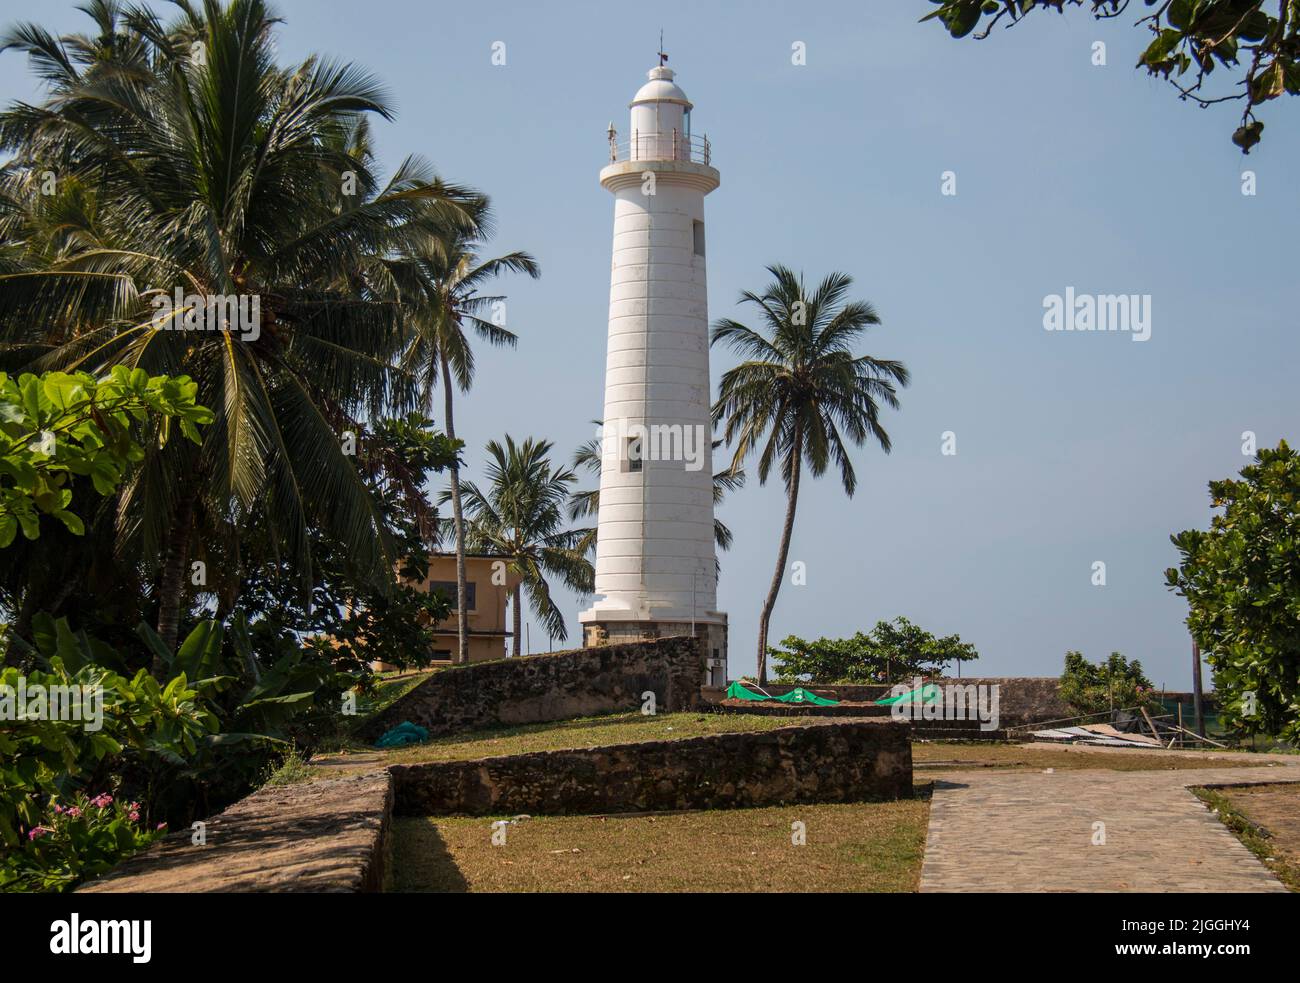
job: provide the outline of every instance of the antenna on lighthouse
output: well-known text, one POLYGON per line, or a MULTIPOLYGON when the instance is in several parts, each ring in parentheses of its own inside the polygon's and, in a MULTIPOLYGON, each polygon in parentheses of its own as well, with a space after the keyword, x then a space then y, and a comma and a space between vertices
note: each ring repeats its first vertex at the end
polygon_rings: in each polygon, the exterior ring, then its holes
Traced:
POLYGON ((665 65, 668 60, 668 55, 664 52, 663 31, 661 28, 659 49, 657 53, 660 60, 660 64, 661 66, 665 65))

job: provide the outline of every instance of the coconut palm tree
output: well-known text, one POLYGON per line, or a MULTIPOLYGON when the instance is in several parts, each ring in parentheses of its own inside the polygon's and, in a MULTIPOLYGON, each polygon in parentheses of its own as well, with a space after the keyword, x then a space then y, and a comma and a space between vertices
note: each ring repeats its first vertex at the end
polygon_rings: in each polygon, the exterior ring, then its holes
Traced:
POLYGON ((165 26, 150 10, 102 2, 90 5, 101 35, 90 39, 56 39, 35 27, 16 28, 3 43, 28 53, 51 86, 50 99, 38 106, 19 104, 0 115, 0 147, 12 154, 0 200, 26 203, 0 215, 6 259, 22 254, 21 268, 0 267, 0 368, 103 370, 116 363, 137 366, 153 374, 188 374, 200 384, 199 401, 217 413, 199 448, 161 435, 119 495, 114 520, 121 550, 156 571, 157 633, 172 648, 188 590, 196 529, 234 530, 256 512, 272 527, 277 551, 294 562, 305 587, 311 580, 311 528, 327 528, 351 549, 359 565, 391 580, 392 551, 374 504, 348 452, 348 434, 363 419, 416 406, 414 379, 391 363, 401 344, 404 311, 369 283, 361 259, 394 251, 454 224, 469 193, 438 182, 418 160, 407 160, 387 184, 341 145, 360 117, 391 115, 379 82, 358 67, 311 58, 291 68, 276 66, 271 33, 276 21, 262 0, 205 0, 199 8, 183 2, 177 22, 165 26), (253 328, 223 320, 196 331, 184 322, 192 302, 173 310, 159 304, 177 289, 186 296, 259 299, 261 316, 253 328))
MULTIPOLYGON (((480 196, 466 206, 472 223, 469 229, 453 227, 410 244, 394 263, 397 278, 407 286, 402 298, 412 311, 400 364, 418 377, 425 406, 431 408, 435 386, 442 384, 446 435, 455 441, 453 380, 461 392, 467 392, 473 383, 475 360, 468 330, 490 345, 515 347, 518 337, 504 327, 504 297, 479 293, 486 282, 509 271, 540 277, 540 267, 529 253, 517 251, 483 260, 475 252, 491 228, 489 199, 480 196)), ((459 460, 449 468, 449 487, 456 556, 458 628, 458 662, 468 662, 468 613, 465 564, 466 536, 459 460)))
MULTIPOLYGON (((494 440, 487 444, 486 488, 468 480, 462 486, 467 515, 467 540, 474 551, 497 554, 506 559, 509 571, 520 578, 512 592, 513 655, 520 655, 522 621, 521 595, 527 592, 531 608, 551 637, 563 640, 568 637, 564 617, 552 597, 548 576, 559 577, 567 587, 582 594, 592 589, 594 573, 582 544, 590 529, 565 529, 565 507, 577 475, 569 468, 556 468, 549 459, 552 442, 529 438, 518 444, 507 434, 504 445, 494 440)), ((440 499, 445 503, 450 497, 450 489, 440 499)))
MULTIPOLYGON (((602 462, 601 438, 595 437, 579 446, 573 457, 573 469, 585 470, 597 480, 597 488, 572 492, 570 498, 569 512, 572 519, 598 515, 600 497, 599 484, 602 462)), ((745 471, 728 469, 713 474, 713 503, 716 509, 728 493, 743 487, 745 479, 745 471)), ((714 521, 715 543, 719 550, 727 551, 733 542, 733 533, 716 515, 714 521)), ((592 528, 589 542, 583 545, 588 551, 596 545, 596 530, 592 528)), ((716 451, 722 446, 723 440, 714 440, 711 448, 716 451)), ((603 428, 603 421, 593 419, 592 424, 598 428, 603 428)))
POLYGON ((760 615, 757 664, 760 684, 765 683, 768 628, 787 562, 803 466, 818 478, 834 463, 846 494, 852 497, 858 480, 844 438, 857 447, 873 438, 887 454, 892 444, 879 419, 880 405, 898 408, 897 389, 908 384, 909 372, 901 362, 853 354, 857 341, 869 326, 881 323, 870 303, 844 300, 853 281, 844 273, 830 273, 810 295, 801 277, 782 265, 767 267, 774 280, 759 294, 744 290, 740 301, 760 308, 763 330, 754 330, 732 319, 721 319, 712 326, 711 344, 724 343, 745 360, 723 375, 713 413, 715 424, 725 421, 724 440, 734 447, 732 467, 737 469, 751 452, 761 447, 758 468, 759 484, 765 484, 774 462, 780 467, 788 497, 775 571, 760 615))

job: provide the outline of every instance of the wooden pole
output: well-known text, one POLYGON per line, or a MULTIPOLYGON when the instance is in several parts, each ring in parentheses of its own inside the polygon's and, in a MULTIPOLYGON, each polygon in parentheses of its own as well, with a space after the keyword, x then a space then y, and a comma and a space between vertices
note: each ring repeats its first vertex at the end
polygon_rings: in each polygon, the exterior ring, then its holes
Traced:
POLYGON ((1200 737, 1205 738, 1205 727, 1203 711, 1201 658, 1198 644, 1193 640, 1193 692, 1195 731, 1200 737))

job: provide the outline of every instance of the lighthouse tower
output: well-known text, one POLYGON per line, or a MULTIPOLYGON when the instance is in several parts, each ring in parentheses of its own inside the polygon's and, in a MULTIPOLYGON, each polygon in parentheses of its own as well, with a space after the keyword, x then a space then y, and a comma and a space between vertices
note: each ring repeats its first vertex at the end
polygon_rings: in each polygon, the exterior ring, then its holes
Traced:
POLYGON ((692 104, 661 58, 631 102, 630 129, 623 140, 610 124, 610 160, 600 173, 600 184, 615 197, 594 605, 580 614, 585 646, 690 634, 707 639, 708 667, 705 685, 726 684, 727 617, 717 610, 712 476, 708 323, 705 254, 704 197, 721 183, 707 138, 691 133, 692 104))

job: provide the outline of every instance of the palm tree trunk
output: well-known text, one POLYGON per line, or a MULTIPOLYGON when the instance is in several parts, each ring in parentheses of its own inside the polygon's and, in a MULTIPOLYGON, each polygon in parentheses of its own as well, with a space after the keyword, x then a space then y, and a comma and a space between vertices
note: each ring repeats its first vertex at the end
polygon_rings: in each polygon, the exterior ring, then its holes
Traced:
MULTIPOLYGON (((190 551, 197 493, 193 489, 182 487, 165 551, 158 587, 159 607, 157 625, 157 633, 166 649, 174 653, 176 647, 182 603, 185 592, 184 579, 190 551)), ((160 658, 155 656, 151 672, 156 677, 160 677, 165 668, 160 658)))
POLYGON ((801 426, 796 422, 790 449, 790 476, 787 505, 778 558, 773 578, 761 612, 758 641, 757 666, 760 687, 766 685, 767 643, 770 619, 784 576, 796 510, 802 464, 801 455, 801 426))
POLYGON ((522 618, 521 613, 521 584, 516 584, 512 592, 512 623, 513 639, 512 648, 514 657, 519 657, 521 653, 522 618))
MULTIPOLYGON (((457 587, 458 652, 456 662, 465 663, 469 661, 467 592, 465 550, 465 536, 459 480, 459 466, 454 460, 450 467, 450 487, 455 536, 457 587)), ((441 361, 441 366, 445 400, 446 434, 449 439, 455 440, 452 382, 448 362, 445 356, 441 361)))

